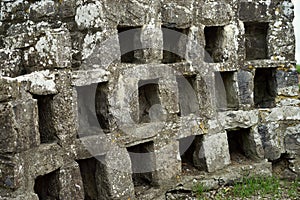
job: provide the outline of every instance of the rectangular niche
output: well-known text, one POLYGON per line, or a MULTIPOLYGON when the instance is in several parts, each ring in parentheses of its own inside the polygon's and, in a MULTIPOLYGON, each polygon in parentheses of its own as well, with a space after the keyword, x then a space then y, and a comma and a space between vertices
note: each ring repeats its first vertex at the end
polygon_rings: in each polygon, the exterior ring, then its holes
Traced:
POLYGON ((154 172, 155 174, 156 166, 155 168, 156 162, 154 152, 154 144, 151 140, 151 142, 148 142, 129 147, 127 147, 127 150, 130 156, 132 167, 132 176, 133 182, 135 187, 143 186, 144 187, 150 187, 154 185, 155 185, 154 176, 154 172))
POLYGON ((95 158, 93 157, 91 158, 79 160, 76 162, 79 164, 81 176, 83 184, 84 190, 84 199, 92 200, 93 199, 98 199, 98 195, 97 182, 96 176, 97 162, 100 162, 95 158))
POLYGON ((216 103, 217 109, 221 111, 223 110, 234 109, 232 110, 238 109, 239 104, 238 101, 237 83, 234 77, 236 72, 230 72, 215 72, 215 81, 216 103))
POLYGON ((223 62, 225 58, 224 59, 223 53, 223 49, 222 45, 224 38, 224 26, 208 26, 210 27, 205 27, 204 31, 205 39, 205 50, 204 61, 208 63, 214 63, 223 62))
POLYGON ((258 68, 255 70, 254 83, 254 99, 255 107, 260 108, 270 108, 275 107, 275 100, 277 93, 277 86, 276 77, 275 72, 276 74, 276 69, 270 68, 258 68))
POLYGON ((162 63, 168 64, 169 63, 174 63, 183 61, 185 58, 186 47, 188 34, 189 34, 189 28, 181 29, 183 28, 172 28, 164 26, 162 26, 163 38, 163 58, 162 63))
POLYGON ((177 76, 176 79, 178 85, 179 105, 180 109, 179 116, 186 116, 190 114, 199 114, 199 104, 197 94, 196 74, 191 76, 177 76))
POLYGON ((228 140, 229 150, 231 161, 234 164, 244 163, 245 162, 251 160, 251 157, 255 157, 252 152, 255 152, 255 150, 251 149, 252 145, 251 144, 250 132, 250 128, 238 128, 240 129, 232 130, 227 130, 227 136, 228 140))
POLYGON ((245 31, 245 44, 246 56, 246 60, 268 59, 268 55, 267 38, 269 25, 268 23, 260 22, 246 22, 248 23, 244 23, 245 31))
POLYGON ((161 102, 160 104, 159 91, 158 79, 153 79, 151 80, 140 80, 138 83, 138 92, 139 112, 139 123, 149 123, 154 121, 158 121, 163 113, 162 113, 158 110, 155 108, 160 108, 161 102))
POLYGON ((39 199, 60 199, 59 196, 60 189, 59 176, 59 169, 50 173, 40 176, 38 176, 35 180, 34 188, 34 192, 37 194, 39 199))
POLYGON ((119 42, 121 54, 121 62, 124 63, 134 63, 137 61, 136 58, 138 53, 143 52, 141 51, 137 50, 142 48, 142 47, 140 39, 141 31, 141 27, 117 26, 118 32, 119 42))
POLYGON ((196 172, 200 170, 205 170, 206 167, 205 158, 200 156, 201 152, 202 141, 203 137, 200 135, 196 135, 198 136, 190 136, 183 138, 179 139, 179 153, 180 153, 182 169, 183 173, 191 173, 196 172))
POLYGON ((56 142, 58 139, 54 127, 54 118, 53 103, 53 99, 54 95, 34 95, 33 98, 37 99, 38 106, 39 126, 40 139, 41 143, 49 143, 56 142))
POLYGON ((108 111, 107 92, 107 81, 102 83, 97 83, 89 85, 76 87, 77 97, 78 121, 79 124, 78 129, 78 137, 83 137, 100 134, 104 132, 108 132, 109 127, 108 124, 108 120, 107 116, 108 111))

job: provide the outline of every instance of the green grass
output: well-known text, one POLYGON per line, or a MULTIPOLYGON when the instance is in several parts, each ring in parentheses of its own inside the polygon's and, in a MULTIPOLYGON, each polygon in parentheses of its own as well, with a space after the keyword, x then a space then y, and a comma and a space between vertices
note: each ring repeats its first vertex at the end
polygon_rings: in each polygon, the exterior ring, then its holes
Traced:
POLYGON ((196 195, 200 197, 203 196, 204 193, 208 190, 206 186, 205 187, 202 183, 198 183, 193 189, 193 190, 196 194, 196 195))
POLYGON ((272 194, 276 196, 277 196, 279 191, 278 189, 280 185, 279 179, 277 179, 273 177, 268 177, 264 178, 260 177, 253 177, 245 179, 240 183, 235 185, 233 188, 232 192, 235 197, 246 198, 256 195, 260 195, 263 196, 267 194, 272 194))
POLYGON ((300 180, 296 181, 295 181, 292 183, 291 184, 289 187, 290 189, 289 188, 288 193, 289 197, 294 198, 295 198, 299 197, 300 193, 299 195, 300 181, 300 180))
MULTIPOLYGON (((231 187, 226 187, 219 189, 217 193, 214 198, 218 200, 241 199, 249 198, 257 196, 264 197, 271 199, 282 199, 288 197, 295 199, 300 196, 300 190, 299 192, 300 184, 300 180, 291 182, 292 181, 281 180, 275 177, 250 177, 248 178, 244 178, 240 181, 236 183, 231 187)), ((199 184, 195 186, 194 192, 196 193, 198 199, 200 200, 204 199, 208 199, 206 194, 208 190, 203 184, 199 184)))

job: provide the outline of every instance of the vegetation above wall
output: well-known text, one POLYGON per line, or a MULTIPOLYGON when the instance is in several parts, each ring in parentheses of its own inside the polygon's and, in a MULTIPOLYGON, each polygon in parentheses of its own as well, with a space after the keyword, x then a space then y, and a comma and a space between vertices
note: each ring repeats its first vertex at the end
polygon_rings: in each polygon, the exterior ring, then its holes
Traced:
POLYGON ((300 74, 300 64, 297 64, 296 67, 298 74, 300 74))

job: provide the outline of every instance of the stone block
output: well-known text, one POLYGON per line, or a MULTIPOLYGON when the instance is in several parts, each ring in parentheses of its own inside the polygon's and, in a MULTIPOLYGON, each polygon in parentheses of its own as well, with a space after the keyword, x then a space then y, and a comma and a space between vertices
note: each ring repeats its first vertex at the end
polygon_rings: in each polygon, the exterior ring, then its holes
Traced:
POLYGON ((272 7, 270 3, 261 1, 255 1, 257 0, 249 2, 250 1, 240 1, 239 4, 239 19, 243 21, 266 21, 270 19, 271 17, 270 12, 272 11, 272 7))
POLYGON ((3 196, 0 195, 0 198, 4 200, 39 200, 38 195, 34 193, 28 192, 29 193, 22 194, 20 195, 7 197, 3 196))
POLYGON ((0 195, 5 189, 11 192, 11 189, 16 189, 22 187, 24 183, 25 175, 25 166, 21 157, 17 154, 3 154, 1 155, 0 164, 0 169, 1 167, 0 176, 0 182, 1 180, 0 189, 0 195))
POLYGON ((283 138, 284 140, 284 133, 282 132, 285 127, 282 123, 272 122, 269 123, 258 125, 258 131, 261 136, 261 138, 265 153, 265 158, 272 161, 279 159, 281 156, 281 154, 285 152, 283 138))
POLYGON ((2 76, 15 77, 16 77, 24 73, 24 69, 22 65, 22 52, 19 50, 4 49, 0 49, 0 73, 2 76))
MULTIPOLYGON (((142 26, 145 24, 149 23, 151 21, 148 19, 153 18, 159 20, 159 18, 156 11, 159 9, 160 3, 159 1, 143 0, 127 0, 125 5, 124 6, 124 1, 120 1, 121 10, 121 14, 119 20, 119 24, 125 26, 142 26), (149 12, 148 11, 148 10, 153 10, 149 12)), ((111 6, 113 7, 116 5, 114 4, 111 6)))
POLYGON ((66 165, 59 170, 59 181, 61 189, 59 192, 59 195, 60 199, 64 200, 71 199, 84 199, 84 189, 81 177, 79 165, 75 162, 74 162, 67 165, 66 165))
POLYGON ((142 48, 144 49, 140 50, 143 52, 138 59, 139 60, 144 63, 156 63, 162 60, 163 56, 162 52, 163 46, 163 34, 161 28, 151 24, 149 25, 145 25, 142 27, 140 39, 142 48), (154 36, 156 37, 149 37, 150 35, 154 36))
POLYGON ((82 63, 80 69, 87 70, 92 70, 99 69, 108 70, 109 66, 116 62, 120 59, 120 48, 118 33, 116 29, 107 29, 102 31, 98 31, 94 33, 90 33, 86 34, 83 40, 82 45, 82 50, 81 55, 82 63), (107 56, 100 56, 105 54, 107 56))
POLYGON ((219 113, 218 119, 220 124, 227 130, 229 129, 244 128, 248 128, 253 126, 259 123, 258 111, 254 110, 250 111, 231 111, 223 112, 219 113))
POLYGON ((53 96, 53 97, 49 103, 51 108, 52 114, 51 121, 52 119, 53 130, 55 134, 59 139, 59 141, 62 145, 66 144, 67 145, 73 144, 75 141, 74 139, 76 138, 75 113, 73 112, 75 99, 73 99, 73 90, 71 86, 71 73, 68 71, 62 71, 55 74, 55 83, 58 94, 53 96))
POLYGON ((68 31, 64 28, 60 28, 56 29, 45 30, 45 35, 40 37, 36 43, 34 47, 30 47, 28 50, 24 51, 24 63, 26 70, 30 72, 32 71, 45 69, 66 68, 71 67, 71 59, 70 55, 71 47, 70 35, 68 31))
POLYGON ((199 1, 197 5, 196 3, 196 8, 198 9, 198 13, 196 15, 198 19, 196 20, 203 24, 207 26, 216 26, 225 25, 229 23, 232 19, 234 16, 234 11, 229 3, 222 1, 215 2, 205 1, 204 3, 199 1))
POLYGON ((277 91, 277 95, 281 95, 287 97, 294 97, 299 95, 298 76, 297 71, 293 71, 277 70, 276 73, 277 91))
POLYGON ((156 166, 155 177, 157 183, 160 184, 164 183, 180 174, 181 170, 181 164, 179 148, 179 143, 180 142, 176 141, 174 142, 170 142, 163 146, 158 145, 156 148, 155 153, 155 157, 156 161, 155 166, 156 166))
POLYGON ((254 84, 254 77, 252 73, 248 71, 244 70, 240 70, 237 72, 237 76, 239 91, 239 98, 241 106, 253 106, 254 104, 253 94, 254 84))
POLYGON ((0 107, 1 112, 0 116, 1 125, 0 129, 1 129, 1 145, 0 151, 3 153, 8 153, 24 151, 31 148, 38 146, 40 143, 40 141, 37 122, 38 122, 37 104, 36 100, 31 99, 26 101, 1 104, 0 107))
POLYGON ((100 1, 94 1, 96 2, 86 3, 88 4, 79 5, 76 10, 75 20, 77 24, 79 29, 96 28, 102 28, 104 25, 104 18, 103 14, 102 5, 100 1))
POLYGON ((197 147, 196 148, 194 155, 194 160, 195 166, 201 169, 207 170, 209 172, 213 172, 217 170, 221 169, 230 164, 230 158, 229 149, 226 132, 220 132, 222 133, 218 133, 211 135, 204 135, 202 143, 197 147))
POLYGON ((62 19, 65 18, 72 17, 76 15, 77 1, 75 0, 66 0, 59 2, 60 4, 58 6, 59 14, 62 19))
POLYGON ((269 113, 263 112, 261 111, 262 123, 263 122, 273 122, 289 120, 293 120, 297 121, 300 120, 300 111, 299 107, 288 106, 284 106, 282 107, 274 108, 267 111, 269 113))
POLYGON ((26 1, 1 1, 0 6, 0 11, 1 15, 0 17, 0 21, 21 20, 25 20, 28 19, 28 9, 30 4, 29 1, 25 0, 26 1))
POLYGON ((71 163, 69 162, 74 159, 74 155, 72 155, 72 147, 63 149, 59 145, 55 143, 45 144, 41 145, 36 148, 30 149, 27 151, 20 153, 20 159, 21 157, 23 162, 27 173, 25 177, 28 184, 23 186, 34 187, 34 179, 39 176, 43 176, 50 173, 55 171, 57 176, 59 169, 67 163, 71 163), (34 163, 34 165, 31 164, 34 163))
POLYGON ((295 50, 295 45, 294 47, 295 42, 294 29, 292 21, 287 21, 282 19, 278 19, 269 23, 270 29, 269 27, 268 36, 268 57, 269 57, 273 60, 278 60, 283 61, 290 60, 294 60, 295 50))
POLYGON ((163 2, 162 9, 162 20, 164 25, 173 26, 177 27, 178 28, 185 28, 189 27, 193 20, 193 1, 190 0, 186 1, 178 1, 176 2, 168 0, 164 0, 163 2))
POLYGON ((19 88, 17 81, 12 79, 6 78, 0 78, 0 102, 6 101, 14 99, 18 96, 19 88))
POLYGON ((131 173, 132 173, 130 157, 126 149, 124 148, 119 148, 115 146, 111 146, 110 150, 105 157, 105 161, 99 162, 100 165, 98 171, 97 180, 100 184, 98 190, 101 191, 101 198, 106 199, 123 199, 134 198, 134 186, 132 181, 132 177, 131 173))
POLYGON ((53 18, 57 15, 58 9, 58 3, 52 0, 41 0, 43 1, 38 1, 31 4, 28 11, 29 15, 29 19, 34 21, 39 20, 45 18, 53 18))
POLYGON ((55 79, 55 74, 50 72, 49 70, 44 70, 46 71, 35 72, 22 76, 17 77, 16 80, 17 80, 19 84, 23 84, 22 90, 25 90, 30 92, 31 94, 36 95, 50 95, 57 94, 58 92, 56 88, 55 79))

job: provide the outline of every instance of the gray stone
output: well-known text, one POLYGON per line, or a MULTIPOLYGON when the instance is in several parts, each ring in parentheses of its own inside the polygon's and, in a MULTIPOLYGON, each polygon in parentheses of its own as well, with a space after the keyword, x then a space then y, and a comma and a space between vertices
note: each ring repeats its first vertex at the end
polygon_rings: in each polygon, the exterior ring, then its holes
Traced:
POLYGON ((277 70, 276 75, 276 79, 278 87, 278 92, 277 90, 278 95, 287 96, 289 97, 298 96, 299 91, 299 87, 297 87, 298 79, 298 75, 296 71, 289 71, 277 70))
POLYGON ((254 78, 252 73, 248 71, 243 70, 239 70, 237 74, 239 90, 239 96, 241 104, 242 105, 248 106, 252 106, 254 104, 253 99, 253 89, 254 87, 253 82, 254 78))
POLYGON ((24 52, 24 58, 26 70, 30 71, 45 69, 63 68, 67 68, 71 66, 71 56, 70 58, 71 45, 69 31, 64 28, 62 29, 54 29, 45 31, 45 35, 39 38, 34 47, 30 47, 29 49, 24 52))
POLYGON ((1 78, 0 81, 0 101, 8 101, 8 100, 16 98, 18 95, 19 90, 17 81, 15 79, 5 78, 1 78))
POLYGON ((40 139, 39 137, 37 120, 38 120, 37 102, 32 99, 27 101, 17 102, 12 102, 1 104, 1 128, 0 126, 1 132, 1 150, 0 148, 1 153, 10 153, 24 151, 30 148, 37 147, 40 143, 40 139))
POLYGON ((20 50, 1 49, 0 50, 0 73, 2 76, 15 77, 23 74, 25 69, 23 67, 21 63, 22 63, 22 54, 20 50))
POLYGON ((159 199, 197 198, 190 194, 196 184, 202 183, 212 190, 249 176, 269 176, 272 172, 291 178, 300 177, 299 126, 300 119, 298 81, 294 60, 295 41, 292 23, 294 16, 291 0, 246 1, 214 0, 187 0, 183 1, 161 0, 39 0, 1 0, 0 8, 0 199, 30 200, 45 199, 159 199))
POLYGON ((213 172, 217 170, 221 169, 230 164, 230 157, 228 148, 228 144, 227 137, 226 133, 217 133, 219 134, 208 135, 204 135, 204 138, 202 142, 202 146, 196 151, 196 155, 194 155, 194 161, 196 157, 198 159, 197 163, 198 163, 200 164, 200 168, 204 168, 203 167, 201 163, 206 163, 204 165, 205 169, 209 172, 213 172))
POLYGON ((73 198, 80 199, 84 199, 84 189, 81 177, 79 166, 76 162, 70 163, 72 164, 67 165, 60 169, 59 174, 59 181, 62 189, 59 193, 60 200, 61 199, 68 199, 73 198))

